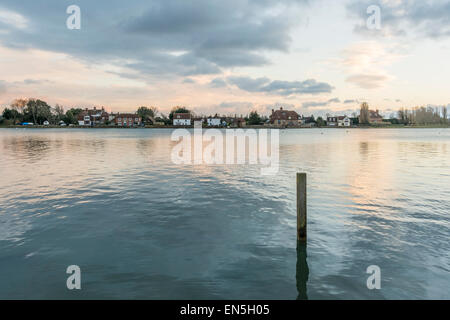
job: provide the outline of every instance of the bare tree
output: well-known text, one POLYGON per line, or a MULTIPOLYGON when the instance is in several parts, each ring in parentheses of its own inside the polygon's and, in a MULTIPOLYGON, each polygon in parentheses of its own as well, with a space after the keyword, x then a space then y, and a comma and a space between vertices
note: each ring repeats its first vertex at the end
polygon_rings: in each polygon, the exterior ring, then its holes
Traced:
POLYGON ((447 124, 448 122, 447 107, 448 106, 443 106, 442 109, 443 120, 444 124, 447 124))
POLYGON ((16 124, 17 116, 19 114, 23 114, 24 109, 27 104, 27 100, 23 99, 15 99, 11 104, 11 108, 17 112, 13 112, 13 124, 16 124))
POLYGON ((55 124, 62 120, 63 119, 65 114, 64 112, 64 108, 58 104, 57 103, 54 109, 54 112, 56 116, 55 123, 55 124))
POLYGON ((369 108, 368 103, 364 102, 361 104, 360 115, 360 124, 368 124, 370 123, 369 114, 369 108))
POLYGON ((158 112, 159 112, 157 107, 152 106, 149 108, 152 114, 152 117, 155 118, 157 116, 158 112))

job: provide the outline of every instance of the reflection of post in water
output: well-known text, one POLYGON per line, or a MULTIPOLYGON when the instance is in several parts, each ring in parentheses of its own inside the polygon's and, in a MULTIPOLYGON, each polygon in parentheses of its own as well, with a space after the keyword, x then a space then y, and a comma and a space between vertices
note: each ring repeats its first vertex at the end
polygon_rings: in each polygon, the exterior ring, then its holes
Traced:
POLYGON ((298 294, 297 300, 308 300, 307 291, 307 283, 309 275, 309 268, 307 262, 307 247, 305 242, 298 241, 297 246, 297 253, 296 276, 296 282, 298 294))

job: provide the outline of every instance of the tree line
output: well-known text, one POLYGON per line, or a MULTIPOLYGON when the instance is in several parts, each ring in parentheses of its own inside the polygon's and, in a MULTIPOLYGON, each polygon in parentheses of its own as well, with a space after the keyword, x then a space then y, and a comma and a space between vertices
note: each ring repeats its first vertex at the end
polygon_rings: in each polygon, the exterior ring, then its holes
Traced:
POLYGON ((397 117, 398 123, 408 125, 417 125, 440 124, 449 124, 448 115, 448 111, 446 106, 438 107, 426 107, 422 106, 409 109, 402 108, 397 112, 397 117))
MULTIPOLYGON (((447 106, 435 107, 427 106, 429 107, 422 106, 418 106, 411 109, 403 108, 399 109, 396 113, 391 114, 390 118, 382 121, 389 122, 393 124, 414 125, 438 125, 449 124, 447 106)), ((366 124, 366 125, 370 123, 370 118, 369 105, 365 102, 360 105, 360 113, 359 120, 361 124, 366 124)))
MULTIPOLYGON (((16 99, 8 107, 3 110, 2 116, 10 125, 14 125, 25 122, 31 122, 35 124, 41 125, 46 121, 53 125, 57 125, 62 121, 67 124, 78 125, 78 117, 84 110, 80 108, 71 108, 65 111, 63 107, 57 104, 53 107, 43 100, 30 98, 31 99, 16 99)), ((426 125, 449 124, 447 107, 426 107, 423 106, 410 109, 402 108, 395 114, 391 115, 390 119, 385 119, 393 124, 416 125, 426 125)), ((167 116, 159 111, 156 107, 150 107, 142 106, 137 109, 136 113, 141 117, 144 123, 150 122, 159 122, 168 125, 172 123, 174 113, 191 113, 195 118, 195 113, 185 107, 178 106, 173 108, 167 116)), ((243 119, 250 125, 260 125, 265 123, 269 117, 259 115, 257 111, 253 111, 243 119)), ((369 124, 369 104, 363 103, 360 109, 360 117, 355 116, 352 119, 354 123, 369 124)), ((321 116, 316 119, 312 116, 308 118, 308 122, 312 122, 319 126, 325 126, 326 122, 321 116)))
MULTIPOLYGON (((43 100, 30 98, 31 99, 17 99, 12 102, 9 107, 5 108, 2 114, 3 118, 2 121, 6 120, 8 125, 16 125, 22 123, 32 123, 38 125, 42 125, 46 120, 52 125, 57 125, 62 122, 69 124, 78 125, 78 116, 85 110, 81 108, 71 108, 65 111, 63 106, 57 104, 53 107, 43 100)), ((174 113, 189 113, 196 118, 196 113, 183 106, 177 106, 173 108, 168 115, 166 115, 158 111, 158 108, 152 106, 150 107, 142 106, 137 109, 136 114, 142 118, 143 123, 149 123, 158 122, 167 125, 172 124, 174 113)), ((252 111, 243 118, 248 125, 262 125, 270 118, 261 115, 256 111, 252 111)), ((315 118, 312 116, 307 119, 308 123, 312 122, 320 126, 325 126, 327 122, 321 117, 315 118)), ((216 113, 215 117, 219 117, 216 113)))
POLYGON ((43 100, 37 99, 15 99, 10 105, 10 106, 4 109, 2 115, 5 120, 9 121, 9 124, 14 125, 25 122, 31 122, 35 124, 43 124, 46 120, 51 124, 56 125, 62 121, 68 124, 77 124, 77 117, 83 110, 80 108, 71 108, 65 112, 63 107, 57 104, 53 107, 43 100))

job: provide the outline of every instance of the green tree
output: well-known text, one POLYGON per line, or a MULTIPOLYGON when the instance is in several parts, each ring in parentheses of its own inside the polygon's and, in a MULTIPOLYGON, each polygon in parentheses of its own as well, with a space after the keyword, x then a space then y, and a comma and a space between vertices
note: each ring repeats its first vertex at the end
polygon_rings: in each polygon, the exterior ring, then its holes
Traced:
POLYGON ((261 120, 262 122, 260 115, 256 112, 258 111, 252 111, 249 116, 248 119, 248 124, 251 125, 257 125, 261 124, 261 120))
POLYGON ((50 120, 52 116, 51 107, 44 101, 37 99, 29 99, 27 103, 26 107, 24 110, 24 116, 28 118, 31 118, 34 124, 42 124, 42 122, 46 120, 50 120))
POLYGON ((14 123, 15 125, 16 118, 17 120, 20 116, 19 112, 17 110, 13 109, 5 108, 3 111, 2 115, 5 120, 11 120, 13 125, 14 123))
POLYGON ((68 110, 63 118, 63 121, 67 124, 74 124, 74 125, 78 124, 77 119, 79 114, 83 112, 83 110, 79 108, 70 108, 72 109, 68 110))
POLYGON ((137 110, 137 114, 142 118, 143 122, 147 122, 149 120, 154 119, 157 113, 157 109, 156 107, 152 107, 148 108, 149 107, 142 106, 137 110))
POLYGON ((68 124, 77 124, 77 119, 74 115, 72 111, 73 110, 68 110, 63 118, 63 121, 68 124))
POLYGON ((326 122, 324 120, 321 116, 319 116, 316 121, 318 127, 326 126, 326 122))
POLYGON ((155 120, 155 121, 159 122, 163 122, 165 126, 166 125, 170 125, 171 124, 171 120, 164 114, 161 113, 160 116, 156 117, 155 120))

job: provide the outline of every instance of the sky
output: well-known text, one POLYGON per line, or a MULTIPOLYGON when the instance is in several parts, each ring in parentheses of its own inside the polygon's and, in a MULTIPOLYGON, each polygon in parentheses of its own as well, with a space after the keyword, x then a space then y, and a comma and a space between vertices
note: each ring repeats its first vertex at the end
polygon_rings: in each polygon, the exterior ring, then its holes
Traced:
POLYGON ((53 105, 61 103, 65 108, 103 106, 109 111, 134 111, 140 106, 155 106, 165 114, 176 105, 185 106, 199 114, 247 114, 253 110, 268 115, 272 109, 283 107, 306 115, 345 114, 350 115, 358 109, 361 102, 367 101, 372 109, 380 109, 386 116, 401 108, 422 105, 442 106, 450 103, 449 81, 450 67, 450 0, 433 1, 397 0, 366 1, 300 0, 127 0, 43 0, 31 1, 1 0, 0 6, 0 110, 17 98, 40 98, 53 105), (80 29, 68 29, 66 22, 71 15, 66 12, 70 4, 80 7, 80 29), (379 19, 374 11, 368 10, 373 5, 380 9, 379 19))

